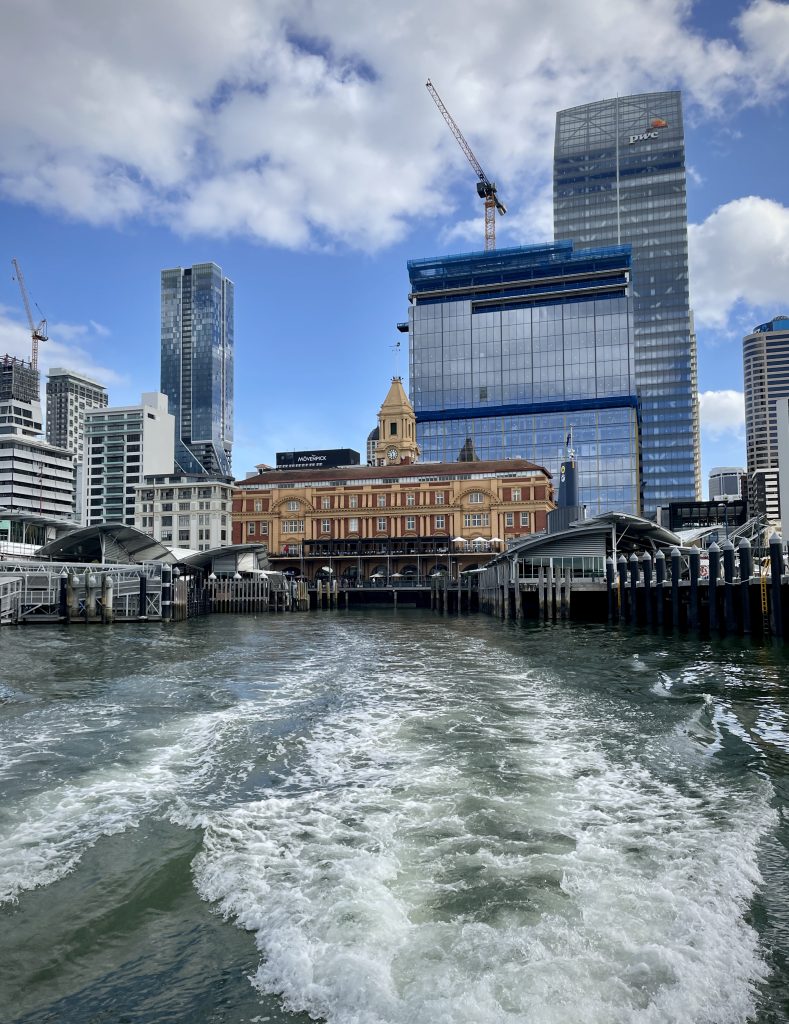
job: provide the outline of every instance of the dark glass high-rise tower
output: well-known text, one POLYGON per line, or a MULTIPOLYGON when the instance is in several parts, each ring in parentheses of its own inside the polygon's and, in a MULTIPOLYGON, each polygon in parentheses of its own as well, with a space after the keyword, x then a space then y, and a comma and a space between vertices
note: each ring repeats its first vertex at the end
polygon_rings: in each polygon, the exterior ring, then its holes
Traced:
POLYGON ((688 291, 687 223, 684 135, 680 92, 661 92, 603 100, 564 110, 557 113, 554 160, 554 237, 572 240, 575 248, 628 243, 632 246, 632 277, 635 341, 635 378, 641 404, 642 475, 644 508, 649 514, 668 501, 700 496, 700 470, 696 349, 688 291))
POLYGON ((169 410, 175 417, 175 459, 178 468, 185 473, 232 476, 231 455, 233 432, 233 397, 234 295, 233 284, 215 263, 205 263, 186 268, 165 269, 161 274, 161 391, 169 398, 169 410))

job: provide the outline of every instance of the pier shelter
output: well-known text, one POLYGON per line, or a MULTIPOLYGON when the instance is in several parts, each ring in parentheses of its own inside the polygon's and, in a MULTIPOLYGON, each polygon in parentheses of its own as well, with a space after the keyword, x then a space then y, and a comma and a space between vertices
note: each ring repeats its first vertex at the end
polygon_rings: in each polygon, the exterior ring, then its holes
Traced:
POLYGON ((67 562, 109 564, 113 563, 136 564, 154 561, 173 564, 178 560, 170 549, 137 528, 117 523, 103 523, 81 528, 58 538, 42 546, 38 552, 38 558, 67 562))

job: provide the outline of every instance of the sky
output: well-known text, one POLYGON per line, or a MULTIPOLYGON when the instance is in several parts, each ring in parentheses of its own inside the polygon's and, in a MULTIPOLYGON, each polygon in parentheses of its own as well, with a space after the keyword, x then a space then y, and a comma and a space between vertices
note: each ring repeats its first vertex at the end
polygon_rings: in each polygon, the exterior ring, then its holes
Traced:
POLYGON ((4 0, 0 55, 0 219, 5 274, 0 273, 0 350, 29 358, 30 339, 10 259, 19 259, 37 313, 48 318, 50 340, 41 347, 40 366, 67 366, 106 383, 112 404, 128 404, 159 386, 160 270, 214 260, 235 283, 235 472, 238 478, 283 450, 363 446, 394 372, 407 377, 407 354, 396 354, 397 322, 407 319, 407 259, 482 249, 483 223, 474 174, 424 87, 430 77, 509 208, 496 227, 500 247, 546 241, 552 237, 551 173, 555 112, 568 106, 641 91, 682 89, 685 114, 691 290, 698 340, 703 479, 714 465, 745 465, 741 338, 757 324, 789 311, 789 3, 774 0, 553 0, 502 0, 486 7, 460 0, 373 2, 362 0, 139 0, 125 5, 98 0, 4 0))

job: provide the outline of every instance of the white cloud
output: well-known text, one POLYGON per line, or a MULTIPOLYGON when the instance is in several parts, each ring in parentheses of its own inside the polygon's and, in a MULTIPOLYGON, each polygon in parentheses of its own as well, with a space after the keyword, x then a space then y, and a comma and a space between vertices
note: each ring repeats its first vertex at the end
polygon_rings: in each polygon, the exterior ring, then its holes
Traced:
MULTIPOLYGON (((39 367, 43 382, 49 369, 55 366, 64 367, 87 375, 106 386, 122 384, 127 381, 124 376, 96 361, 88 347, 97 336, 101 337, 101 332, 92 331, 89 325, 76 324, 51 324, 48 329, 49 340, 39 346, 39 367), (75 339, 80 339, 81 344, 73 344, 75 339)), ((26 360, 31 359, 31 336, 27 325, 11 316, 5 307, 0 306, 0 355, 7 354, 26 360)))
POLYGON ((449 215, 449 184, 468 181, 469 206, 456 213, 465 222, 475 205, 472 173, 422 86, 431 74, 490 175, 497 179, 513 216, 502 225, 503 238, 515 242, 531 225, 517 210, 535 210, 549 170, 555 109, 602 96, 680 85, 690 106, 707 113, 779 96, 789 77, 786 4, 757 0, 738 18, 739 44, 703 36, 689 27, 689 0, 562 0, 552 5, 503 0, 484 16, 462 0, 384 5, 348 0, 266 0, 235 0, 221 10, 207 0, 141 0, 120 6, 85 0, 6 0, 0 47, 0 88, 15 99, 0 110, 0 194, 95 224, 144 218, 168 224, 179 231, 217 236, 239 234, 289 248, 342 243, 373 250, 401 238, 413 219, 449 215), (46 53, 47 74, 30 75, 30 53, 46 53))
POLYGON ((697 322, 718 328, 725 325, 734 306, 741 302, 750 308, 774 307, 773 313, 783 312, 789 302, 789 209, 772 200, 751 196, 732 201, 718 208, 702 224, 689 226, 689 249, 691 298, 697 322))
POLYGON ((743 437, 745 427, 744 396, 742 392, 734 390, 709 390, 699 393, 700 422, 702 431, 707 437, 716 440, 726 435, 733 435, 738 438, 743 437))

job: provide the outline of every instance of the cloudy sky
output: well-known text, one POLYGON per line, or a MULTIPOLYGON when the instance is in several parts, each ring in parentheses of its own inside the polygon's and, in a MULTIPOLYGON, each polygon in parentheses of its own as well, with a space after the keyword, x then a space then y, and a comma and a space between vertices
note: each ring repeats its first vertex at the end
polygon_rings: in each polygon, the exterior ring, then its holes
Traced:
POLYGON ((753 326, 789 309, 789 4, 775 0, 553 0, 503 0, 483 8, 466 0, 375 2, 360 0, 134 0, 4 0, 0 55, 0 203, 7 274, 0 276, 0 349, 26 355, 29 341, 9 260, 18 257, 34 300, 49 320, 51 340, 42 349, 42 364, 78 367, 107 383, 115 405, 159 387, 159 272, 163 267, 215 260, 236 283, 236 442, 233 462, 238 476, 283 448, 363 445, 396 364, 396 322, 407 317, 407 258, 482 248, 482 221, 472 173, 424 87, 430 76, 506 201, 509 212, 497 227, 500 246, 534 242, 552 237, 551 168, 555 110, 618 94, 680 87, 685 103, 692 298, 698 332, 704 467, 744 462, 741 339, 753 326))

